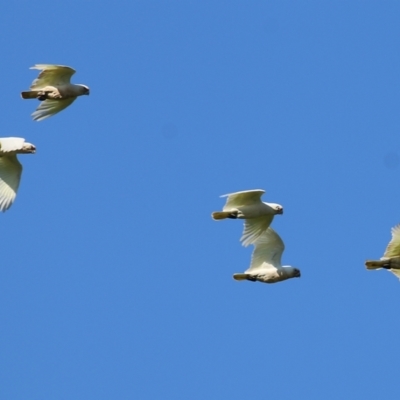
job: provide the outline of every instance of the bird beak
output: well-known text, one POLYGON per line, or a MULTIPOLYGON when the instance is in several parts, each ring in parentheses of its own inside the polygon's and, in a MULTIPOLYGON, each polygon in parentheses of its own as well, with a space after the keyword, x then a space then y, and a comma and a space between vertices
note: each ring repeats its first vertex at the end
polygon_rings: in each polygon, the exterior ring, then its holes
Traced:
POLYGON ((277 214, 282 215, 283 213, 283 209, 282 209, 278 211, 277 214))
POLYGON ((36 147, 32 145, 31 145, 27 146, 28 147, 23 148, 22 152, 27 154, 31 154, 36 152, 36 147))
POLYGON ((300 271, 298 271, 295 276, 296 277, 301 277, 301 275, 300 271))

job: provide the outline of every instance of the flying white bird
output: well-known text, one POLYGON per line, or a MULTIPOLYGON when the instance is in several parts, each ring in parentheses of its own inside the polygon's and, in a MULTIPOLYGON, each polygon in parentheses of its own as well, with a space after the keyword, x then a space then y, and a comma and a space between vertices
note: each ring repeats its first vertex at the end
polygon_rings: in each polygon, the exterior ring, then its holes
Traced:
POLYGON ((289 266, 281 266, 281 257, 284 250, 284 243, 280 237, 272 228, 268 228, 258 239, 254 244, 254 249, 250 267, 243 273, 235 273, 232 277, 236 280, 241 280, 258 281, 266 283, 274 283, 288 279, 301 276, 299 269, 289 266))
POLYGON ((400 223, 391 229, 392 238, 387 247, 383 256, 380 260, 368 260, 365 262, 366 268, 370 270, 383 268, 388 270, 399 278, 400 278, 400 223))
POLYGON ((245 219, 244 224, 244 230, 241 239, 243 246, 247 246, 254 243, 261 234, 267 230, 273 219, 275 214, 283 214, 283 208, 280 204, 262 202, 261 197, 266 191, 258 189, 256 190, 243 191, 224 195, 220 197, 227 197, 227 200, 222 212, 213 212, 211 217, 215 220, 220 220, 228 218, 235 219, 245 219))
POLYGON ((71 84, 70 80, 72 76, 76 71, 70 67, 61 65, 41 64, 37 64, 30 68, 40 70, 39 76, 33 82, 29 91, 20 92, 23 99, 37 99, 42 102, 32 115, 33 120, 40 121, 53 115, 61 111, 73 103, 78 96, 85 95, 89 95, 89 87, 81 84, 71 84))
POLYGON ((25 143, 25 138, 9 137, 7 138, 0 138, 0 211, 6 211, 12 204, 14 202, 19 185, 22 172, 22 166, 17 158, 17 154, 35 153, 36 149, 34 145, 29 143, 25 143))

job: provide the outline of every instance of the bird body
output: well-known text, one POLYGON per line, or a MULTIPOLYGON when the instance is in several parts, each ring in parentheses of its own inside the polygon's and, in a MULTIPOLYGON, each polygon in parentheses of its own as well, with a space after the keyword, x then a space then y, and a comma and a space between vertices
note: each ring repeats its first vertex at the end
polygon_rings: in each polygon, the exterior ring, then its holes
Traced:
POLYGON ((391 229, 392 238, 387 247, 383 256, 380 260, 366 260, 365 265, 368 270, 381 269, 387 269, 399 278, 400 278, 400 223, 391 229))
POLYGON ((53 86, 46 86, 39 90, 33 90, 29 91, 21 92, 22 99, 36 99, 41 98, 38 100, 55 99, 65 99, 73 97, 75 98, 81 95, 86 94, 87 88, 86 86, 75 84, 71 84, 67 85, 61 85, 57 87, 53 86))
POLYGON ((34 145, 25 142, 24 138, 10 137, 8 138, 0 138, 0 211, 5 211, 10 208, 15 199, 18 189, 22 172, 22 166, 17 158, 17 154, 24 154, 35 153, 36 149, 34 145))
POLYGON ((33 82, 29 91, 20 92, 23 99, 37 99, 42 102, 32 116, 35 121, 40 121, 53 115, 63 110, 75 101, 78 96, 85 95, 89 95, 90 91, 86 85, 78 84, 71 84, 70 80, 75 70, 67 66, 47 64, 38 64, 30 68, 40 70, 39 76, 33 82))
POLYGON ((254 243, 261 234, 267 230, 273 219, 275 214, 283 214, 283 208, 280 204, 262 202, 261 197, 266 191, 258 189, 254 190, 243 191, 220 196, 228 198, 222 211, 212 213, 212 218, 215 220, 220 220, 228 218, 233 219, 244 219, 244 230, 241 239, 243 245, 247 246, 254 243))
POLYGON ((237 273, 232 276, 236 280, 240 280, 259 281, 265 283, 274 283, 293 278, 302 276, 299 269, 289 266, 281 266, 281 257, 284 250, 284 244, 281 238, 270 226, 257 240, 254 244, 254 250, 252 256, 251 266, 243 273, 237 273))

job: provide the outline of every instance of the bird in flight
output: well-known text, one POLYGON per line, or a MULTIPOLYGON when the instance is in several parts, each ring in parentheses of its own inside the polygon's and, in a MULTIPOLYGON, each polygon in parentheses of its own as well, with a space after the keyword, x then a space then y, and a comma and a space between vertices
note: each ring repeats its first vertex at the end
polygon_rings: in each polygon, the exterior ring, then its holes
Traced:
POLYGON ((301 276, 300 270, 290 266, 282 266, 281 259, 285 247, 281 238, 270 226, 257 240, 254 244, 254 249, 250 267, 243 273, 235 273, 232 277, 236 280, 240 280, 259 281, 265 283, 275 283, 292 278, 301 276))
POLYGON ((88 86, 80 84, 71 84, 70 80, 72 76, 76 71, 70 67, 61 65, 43 64, 36 64, 30 69, 36 69, 41 71, 38 76, 33 82, 29 91, 20 92, 23 99, 37 99, 42 102, 32 115, 34 121, 40 121, 52 116, 61 111, 73 103, 79 95, 89 95, 90 91, 88 86))
POLYGON ((283 208, 280 204, 262 202, 261 197, 266 191, 258 189, 254 190, 242 191, 221 196, 222 197, 227 197, 227 201, 222 211, 212 213, 212 218, 215 220, 220 220, 228 218, 233 219, 244 219, 244 229, 241 239, 240 239, 244 247, 252 244, 267 230, 276 214, 283 214, 283 208))
POLYGON ((380 260, 366 260, 365 265, 368 270, 381 269, 387 269, 399 278, 400 278, 400 223, 391 229, 392 238, 387 247, 383 256, 380 260))
POLYGON ((22 170, 22 166, 17 158, 17 154, 26 154, 35 153, 36 149, 34 145, 25 142, 25 139, 16 137, 10 137, 6 138, 0 138, 0 211, 5 211, 10 208, 15 199, 21 178, 22 170))

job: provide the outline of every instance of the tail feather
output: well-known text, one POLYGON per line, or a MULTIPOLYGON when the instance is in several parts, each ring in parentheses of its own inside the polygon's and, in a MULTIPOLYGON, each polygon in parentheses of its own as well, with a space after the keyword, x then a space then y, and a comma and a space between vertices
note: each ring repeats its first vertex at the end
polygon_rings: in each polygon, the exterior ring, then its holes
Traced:
POLYGON ((370 270, 379 269, 384 268, 388 266, 388 264, 387 260, 367 260, 365 263, 366 268, 370 270))
POLYGON ((248 280, 249 274, 241 273, 236 273, 233 275, 233 279, 240 281, 243 280, 248 280))
POLYGON ((25 91, 21 92, 21 97, 24 99, 35 99, 39 96, 39 92, 37 91, 25 91))
POLYGON ((212 214, 212 218, 215 220, 220 220, 228 218, 232 219, 236 219, 237 217, 237 213, 230 211, 223 211, 219 212, 213 212, 212 214))

